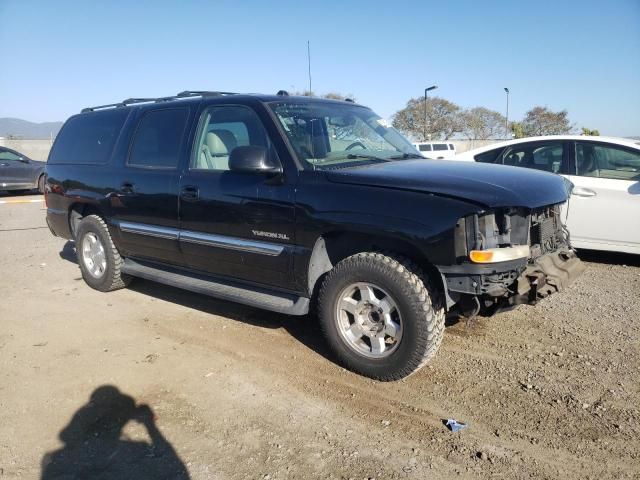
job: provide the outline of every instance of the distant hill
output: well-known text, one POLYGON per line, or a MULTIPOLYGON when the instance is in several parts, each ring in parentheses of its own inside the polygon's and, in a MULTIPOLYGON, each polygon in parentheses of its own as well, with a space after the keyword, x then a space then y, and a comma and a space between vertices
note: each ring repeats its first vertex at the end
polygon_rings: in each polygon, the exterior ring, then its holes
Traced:
POLYGON ((51 137, 55 137, 62 126, 64 122, 50 122, 36 123, 14 118, 0 118, 0 137, 8 137, 12 136, 25 139, 47 139, 51 137))

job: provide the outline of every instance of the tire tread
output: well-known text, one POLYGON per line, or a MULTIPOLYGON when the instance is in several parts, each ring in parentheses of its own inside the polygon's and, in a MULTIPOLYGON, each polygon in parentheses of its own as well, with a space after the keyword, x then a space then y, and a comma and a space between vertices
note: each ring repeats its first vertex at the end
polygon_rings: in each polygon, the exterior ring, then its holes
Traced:
MULTIPOLYGON (((416 263, 406 257, 390 252, 362 252, 346 258, 339 262, 326 277, 320 290, 318 301, 321 319, 333 313, 326 308, 332 309, 333 302, 328 296, 327 291, 331 283, 349 270, 354 268, 363 263, 386 272, 393 272, 398 279, 398 285, 422 324, 418 326, 421 334, 416 338, 417 346, 411 354, 409 361, 395 369, 385 373, 373 375, 363 370, 358 364, 343 356, 340 357, 341 362, 349 369, 383 381, 390 381, 402 379, 414 373, 430 361, 435 355, 443 339, 445 322, 445 310, 443 306, 443 297, 441 293, 431 280, 416 263)), ((330 322, 321 320, 320 325, 325 337, 329 338, 327 329, 330 328, 330 322)))
MULTIPOLYGON (((82 223, 89 219, 95 221, 107 241, 105 248, 110 250, 111 257, 113 260, 112 264, 113 268, 107 270, 110 274, 108 279, 104 283, 98 287, 91 285, 92 287, 104 292, 108 292, 124 288, 130 283, 131 277, 121 272, 124 261, 116 247, 113 241, 107 225, 102 217, 95 214, 91 214, 82 219, 79 228, 82 228, 82 223)), ((78 261, 81 262, 80 254, 78 251, 78 261)))

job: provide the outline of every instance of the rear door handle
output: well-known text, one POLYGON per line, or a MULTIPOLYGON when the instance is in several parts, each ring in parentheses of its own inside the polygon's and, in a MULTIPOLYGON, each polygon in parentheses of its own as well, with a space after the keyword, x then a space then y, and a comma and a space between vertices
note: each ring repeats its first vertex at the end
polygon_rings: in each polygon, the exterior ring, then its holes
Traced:
POLYGON ((582 187, 574 187, 572 194, 577 196, 584 197, 592 197, 597 195, 598 194, 594 191, 590 189, 582 187))
POLYGON ((124 182, 121 186, 121 191, 124 193, 133 193, 134 191, 134 184, 129 182, 124 182))
POLYGON ((6 167, 10 165, 7 163, 0 163, 0 166, 6 167))
POLYGON ((182 189, 180 197, 184 200, 189 202, 193 202, 198 200, 199 198, 199 190, 197 186, 186 186, 182 188, 182 189))

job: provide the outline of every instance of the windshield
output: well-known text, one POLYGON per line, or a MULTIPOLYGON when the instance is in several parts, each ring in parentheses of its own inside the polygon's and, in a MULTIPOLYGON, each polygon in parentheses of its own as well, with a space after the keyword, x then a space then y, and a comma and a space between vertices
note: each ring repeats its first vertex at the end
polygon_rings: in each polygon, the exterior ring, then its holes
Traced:
POLYGON ((301 163, 307 168, 319 169, 355 166, 367 163, 400 160, 411 158, 423 158, 409 141, 368 108, 360 106, 328 102, 324 103, 317 102, 299 103, 278 102, 269 104, 283 128, 301 163))

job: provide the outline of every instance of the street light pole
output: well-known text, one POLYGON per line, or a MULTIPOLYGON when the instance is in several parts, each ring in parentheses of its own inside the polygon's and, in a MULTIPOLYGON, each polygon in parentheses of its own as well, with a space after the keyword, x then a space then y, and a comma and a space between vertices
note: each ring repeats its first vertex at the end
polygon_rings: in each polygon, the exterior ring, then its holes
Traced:
POLYGON ((505 133, 507 137, 507 138, 511 138, 511 136, 509 132, 509 121, 508 123, 509 115, 509 96, 510 90, 506 87, 504 87, 504 91, 506 92, 506 108, 505 133))
POLYGON ((427 107, 428 91, 432 91, 438 88, 437 84, 432 86, 424 89, 424 116, 423 137, 423 141, 427 142, 427 107))

